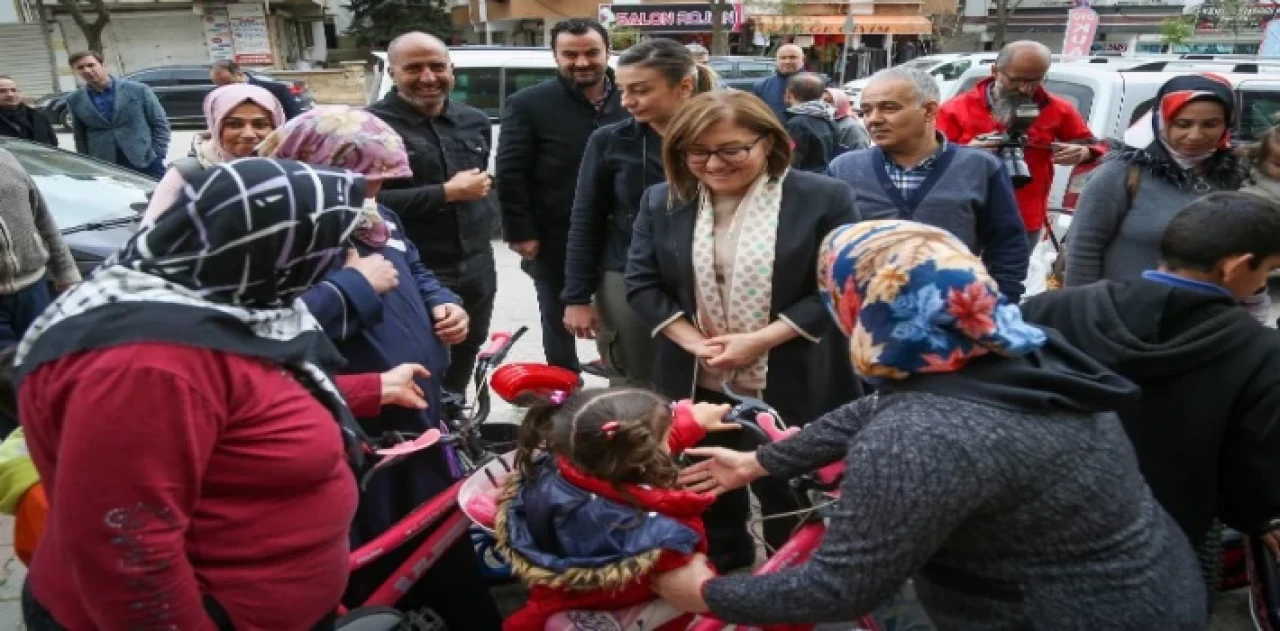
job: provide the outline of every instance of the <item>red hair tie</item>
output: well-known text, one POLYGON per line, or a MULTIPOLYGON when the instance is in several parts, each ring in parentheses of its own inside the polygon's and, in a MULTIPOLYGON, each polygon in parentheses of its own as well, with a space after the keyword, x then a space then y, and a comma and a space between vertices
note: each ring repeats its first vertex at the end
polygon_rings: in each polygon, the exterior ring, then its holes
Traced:
POLYGON ((619 427, 619 423, 616 421, 610 421, 605 423, 600 427, 607 440, 613 440, 619 427))

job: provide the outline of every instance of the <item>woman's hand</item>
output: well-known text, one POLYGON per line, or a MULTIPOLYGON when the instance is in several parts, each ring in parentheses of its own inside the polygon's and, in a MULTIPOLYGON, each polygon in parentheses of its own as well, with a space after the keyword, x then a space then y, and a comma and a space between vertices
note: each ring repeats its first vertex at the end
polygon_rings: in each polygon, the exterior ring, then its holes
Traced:
POLYGON ((729 431, 740 429, 740 425, 736 423, 725 423, 724 418, 731 409, 730 405, 724 404, 718 405, 706 403, 695 403, 692 408, 692 413, 695 420, 702 429, 707 432, 729 431))
POLYGON ((722 345, 710 343, 712 342, 705 338, 699 338, 682 343, 681 346, 684 350, 694 356, 695 360, 705 363, 722 353, 723 349, 722 345))
POLYGON ((733 369, 749 366, 768 350, 768 346, 761 337, 753 333, 745 334, 728 334, 708 339, 706 344, 719 346, 721 350, 718 354, 707 359, 707 365, 717 369, 733 369))
POLYGON ((665 601, 683 611, 694 613, 704 613, 710 610, 702 596, 703 584, 716 576, 704 555, 698 553, 686 566, 664 573, 654 575, 651 580, 652 589, 665 601))
POLYGON ((381 374, 381 405, 395 405, 411 409, 426 409, 428 405, 423 391, 415 381, 415 377, 429 378, 431 373, 421 364, 405 363, 381 374))
POLYGON ((687 489, 696 492, 711 492, 719 494, 744 487, 753 481, 768 474, 760 464, 754 452, 739 452, 719 447, 690 448, 684 452, 691 456, 707 458, 682 470, 678 479, 679 483, 687 489))
POLYGON ((377 294, 382 295, 398 287, 398 272, 394 265, 379 253, 373 253, 363 257, 359 255, 355 248, 349 248, 344 267, 355 269, 366 279, 377 294))
POLYGON ((469 331, 469 316, 463 308, 456 304, 447 303, 437 306, 431 310, 432 317, 434 321, 434 331, 443 343, 450 345, 455 345, 464 341, 469 331))

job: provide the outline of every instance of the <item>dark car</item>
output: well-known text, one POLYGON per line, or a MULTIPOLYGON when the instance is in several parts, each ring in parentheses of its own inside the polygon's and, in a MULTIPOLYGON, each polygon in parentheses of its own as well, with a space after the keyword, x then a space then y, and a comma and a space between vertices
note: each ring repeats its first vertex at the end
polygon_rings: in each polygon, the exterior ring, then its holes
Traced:
MULTIPOLYGON (((171 123, 176 124, 186 123, 204 125, 202 106, 205 96, 216 87, 210 80, 210 66, 160 66, 137 71, 120 76, 119 78, 146 84, 152 88, 166 112, 171 123)), ((71 116, 66 104, 66 99, 70 92, 64 92, 60 94, 45 96, 36 105, 53 124, 69 131, 71 127, 71 116)), ((250 75, 259 80, 286 84, 303 109, 308 109, 312 104, 313 99, 303 82, 280 81, 266 74, 255 71, 247 71, 250 75)))
MULTIPOLYGON (((757 83, 763 79, 774 75, 776 71, 776 62, 773 58, 767 57, 735 56, 716 56, 710 58, 708 65, 719 74, 726 87, 745 91, 749 90, 757 83)), ((821 74, 827 85, 831 85, 831 78, 821 74)))
POLYGON ((157 182, 145 176, 86 156, 40 144, 8 137, 0 137, 0 148, 12 153, 36 183, 64 237, 83 276, 94 269, 103 259, 119 250, 138 229, 138 221, 157 182))

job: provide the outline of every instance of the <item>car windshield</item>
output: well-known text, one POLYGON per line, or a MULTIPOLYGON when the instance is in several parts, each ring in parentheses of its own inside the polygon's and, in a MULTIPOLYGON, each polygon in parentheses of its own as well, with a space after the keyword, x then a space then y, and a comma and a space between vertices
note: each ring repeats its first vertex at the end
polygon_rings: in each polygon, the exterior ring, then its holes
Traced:
POLYGON ((50 209, 59 228, 66 229, 87 223, 135 216, 139 213, 131 205, 144 205, 156 185, 155 181, 142 175, 71 153, 32 143, 15 141, 0 141, 0 147, 13 154, 35 182, 50 209))
POLYGON ((918 58, 904 64, 905 67, 915 69, 928 70, 942 62, 940 59, 926 57, 924 58, 918 58))

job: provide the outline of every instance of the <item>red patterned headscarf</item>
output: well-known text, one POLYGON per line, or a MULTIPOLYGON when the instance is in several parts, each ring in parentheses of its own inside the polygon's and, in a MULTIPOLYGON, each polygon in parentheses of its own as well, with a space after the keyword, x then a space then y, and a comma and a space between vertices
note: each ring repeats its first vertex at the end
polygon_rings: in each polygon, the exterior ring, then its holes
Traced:
MULTIPOLYGON (((1172 154, 1167 142, 1167 131, 1178 112, 1190 103, 1207 101, 1218 103, 1224 108, 1226 129, 1230 129, 1233 123, 1234 107, 1234 91, 1232 85, 1226 78, 1214 73, 1202 73, 1177 77, 1165 83, 1157 93, 1157 104, 1152 116, 1153 132, 1172 154)), ((1217 145, 1216 150, 1230 150, 1230 134, 1228 130, 1222 136, 1217 145)), ((1174 152, 1174 157, 1189 160, 1202 159, 1208 156, 1180 156, 1174 152)))

